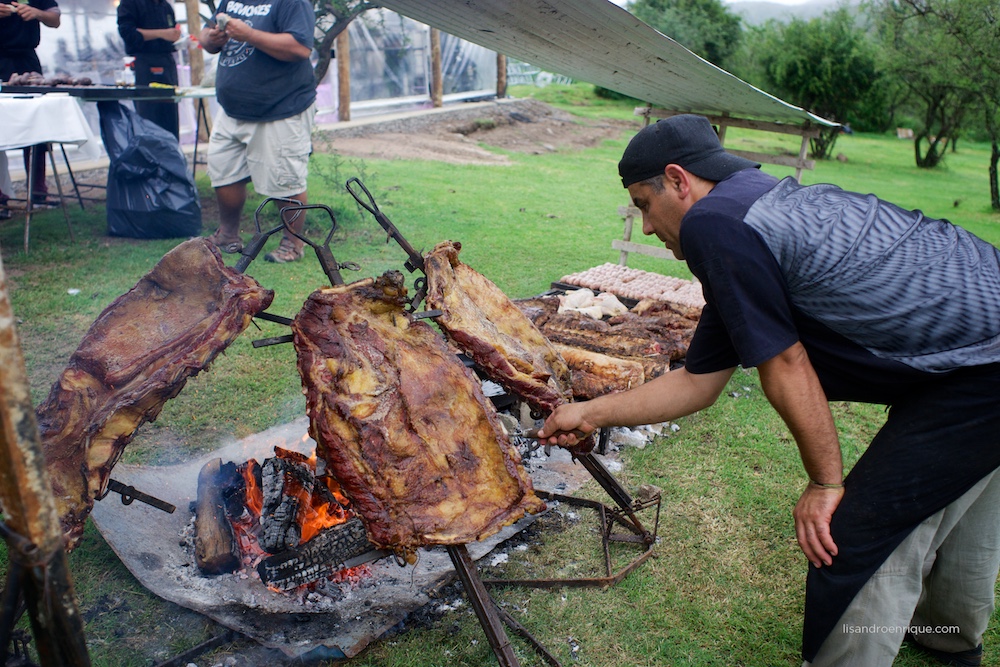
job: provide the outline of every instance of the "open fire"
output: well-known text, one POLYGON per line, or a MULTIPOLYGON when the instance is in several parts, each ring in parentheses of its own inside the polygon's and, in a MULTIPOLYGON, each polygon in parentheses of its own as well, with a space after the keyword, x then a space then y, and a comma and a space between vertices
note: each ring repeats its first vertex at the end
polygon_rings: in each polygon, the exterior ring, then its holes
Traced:
POLYGON ((273 591, 287 591, 326 579, 335 583, 355 581, 369 575, 371 570, 364 564, 342 568, 346 561, 372 550, 363 527, 335 479, 317 468, 317 458, 275 445, 273 457, 266 458, 262 465, 254 457, 242 463, 211 461, 202 469, 196 506, 195 535, 196 562, 204 574, 219 574, 241 570, 257 577, 273 591))

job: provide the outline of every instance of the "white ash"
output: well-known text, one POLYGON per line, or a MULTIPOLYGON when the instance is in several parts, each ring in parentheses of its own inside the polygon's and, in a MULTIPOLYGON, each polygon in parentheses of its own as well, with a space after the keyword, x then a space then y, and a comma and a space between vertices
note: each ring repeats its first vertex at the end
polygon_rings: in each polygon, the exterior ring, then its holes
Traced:
POLYGON ((498 396, 504 394, 504 390, 502 386, 490 380, 484 380, 482 383, 482 390, 485 396, 488 397, 498 396))
POLYGON ((439 613, 444 613, 456 610, 462 607, 464 603, 463 599, 459 598, 455 598, 450 604, 444 603, 437 606, 435 610, 439 613))

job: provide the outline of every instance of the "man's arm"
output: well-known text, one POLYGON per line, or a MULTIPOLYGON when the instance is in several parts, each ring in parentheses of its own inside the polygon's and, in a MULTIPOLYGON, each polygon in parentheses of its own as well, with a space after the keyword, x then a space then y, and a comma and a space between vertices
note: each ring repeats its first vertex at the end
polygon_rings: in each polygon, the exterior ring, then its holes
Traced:
POLYGON ((179 25, 175 25, 174 27, 170 28, 151 29, 137 28, 137 32, 141 35, 144 41, 151 41, 157 39, 162 39, 172 43, 180 39, 181 33, 181 29, 179 25))
POLYGON ((50 28, 58 28, 61 22, 61 13, 59 7, 53 7, 46 10, 42 10, 25 3, 14 3, 15 11, 23 21, 37 20, 44 25, 50 28))
POLYGON ((721 393, 735 369, 731 369, 705 374, 692 374, 683 369, 669 372, 626 392, 605 395, 589 401, 561 405, 549 416, 539 434, 539 439, 542 443, 574 446, 579 440, 573 430, 588 434, 599 428, 610 426, 632 426, 655 423, 675 419, 698 411, 713 404, 721 393))
POLYGON ((226 25, 225 34, 232 39, 249 44, 278 60, 289 62, 295 62, 308 59, 312 50, 302 44, 290 33, 270 33, 252 28, 242 20, 235 18, 230 18, 226 25))
POLYGON ((840 485, 843 479, 842 457, 836 429, 826 396, 802 344, 798 342, 758 367, 762 386, 766 396, 789 428, 796 442, 806 471, 810 481, 793 511, 798 544, 813 566, 830 565, 838 550, 830 533, 830 520, 843 495, 843 487, 825 485, 840 485))

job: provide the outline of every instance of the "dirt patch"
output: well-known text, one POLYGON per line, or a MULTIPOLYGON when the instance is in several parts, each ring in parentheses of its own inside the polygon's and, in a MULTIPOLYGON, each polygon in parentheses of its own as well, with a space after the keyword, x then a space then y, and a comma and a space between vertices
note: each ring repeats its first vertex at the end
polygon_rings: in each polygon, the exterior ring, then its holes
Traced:
POLYGON ((322 153, 333 152, 347 157, 393 159, 424 159, 459 164, 503 165, 511 162, 507 155, 486 149, 483 145, 513 152, 533 154, 582 149, 592 147, 607 139, 617 138, 626 130, 639 128, 639 121, 612 121, 581 118, 531 99, 520 99, 431 111, 347 128, 333 127, 321 130, 314 137, 315 150, 322 153))

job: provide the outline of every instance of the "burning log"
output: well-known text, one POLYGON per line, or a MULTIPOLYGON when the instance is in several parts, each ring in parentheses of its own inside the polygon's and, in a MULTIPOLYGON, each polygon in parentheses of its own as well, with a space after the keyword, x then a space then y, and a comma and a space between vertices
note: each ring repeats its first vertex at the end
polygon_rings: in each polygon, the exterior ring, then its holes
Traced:
POLYGON ((302 501, 311 498, 315 483, 314 473, 304 462, 288 458, 274 457, 266 460, 262 467, 261 475, 263 499, 263 507, 261 515, 261 533, 259 537, 259 545, 264 551, 275 554, 297 546, 301 540, 301 527, 297 519, 302 501))
MULTIPOLYGON (((342 569, 367 561, 351 562, 365 554, 375 551, 375 547, 369 542, 364 526, 359 518, 355 517, 342 524, 323 530, 308 542, 303 545, 266 558, 259 563, 257 570, 262 582, 273 588, 288 590, 334 574, 342 569)), ((382 556, 382 552, 371 553, 372 558, 382 556)))
POLYGON ((231 524, 225 510, 226 501, 223 496, 224 487, 220 482, 222 463, 221 458, 215 458, 205 464, 199 473, 196 507, 195 536, 195 555, 197 567, 206 574, 220 574, 234 571, 240 564, 237 545, 231 524))
MULTIPOLYGON (((254 459, 238 464, 213 459, 200 471, 195 528, 195 555, 198 566, 206 575, 230 572, 242 566, 252 567, 260 558, 258 571, 264 583, 281 590, 288 590, 336 573, 359 555, 374 550, 358 520, 350 521, 352 514, 336 480, 324 475, 316 475, 316 459, 275 446, 275 456, 260 464, 254 459), (348 521, 349 527, 341 529, 348 521)), ((379 552, 355 564, 383 555, 379 552)))

